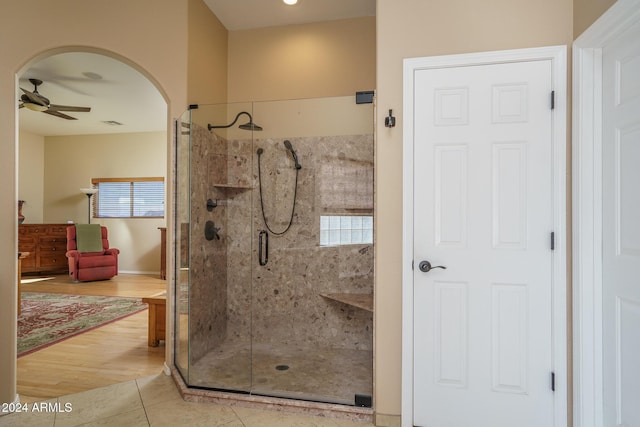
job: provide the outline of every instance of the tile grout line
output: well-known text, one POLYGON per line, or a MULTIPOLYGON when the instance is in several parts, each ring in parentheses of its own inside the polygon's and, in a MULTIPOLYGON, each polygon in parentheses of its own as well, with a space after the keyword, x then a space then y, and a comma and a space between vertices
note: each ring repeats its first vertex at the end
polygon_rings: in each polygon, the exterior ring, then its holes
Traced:
POLYGON ((147 409, 143 398, 141 392, 140 387, 138 381, 138 379, 137 379, 133 381, 135 381, 136 386, 139 396, 141 404, 147 420, 147 423, 150 427, 151 425, 148 413, 147 414, 147 409))

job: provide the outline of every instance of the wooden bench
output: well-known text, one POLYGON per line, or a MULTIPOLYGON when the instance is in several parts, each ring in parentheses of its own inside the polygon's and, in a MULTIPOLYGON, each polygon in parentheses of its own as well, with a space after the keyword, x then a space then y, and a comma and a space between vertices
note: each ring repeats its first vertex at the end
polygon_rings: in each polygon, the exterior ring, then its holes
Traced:
POLYGON ((166 326, 166 292, 150 297, 142 298, 142 302, 149 304, 148 317, 148 345, 152 347, 158 346, 160 340, 165 340, 166 326))

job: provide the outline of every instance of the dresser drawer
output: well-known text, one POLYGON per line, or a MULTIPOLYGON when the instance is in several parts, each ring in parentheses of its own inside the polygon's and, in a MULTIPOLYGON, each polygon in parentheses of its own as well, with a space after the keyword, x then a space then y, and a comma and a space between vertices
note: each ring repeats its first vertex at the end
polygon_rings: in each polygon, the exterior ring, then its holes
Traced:
POLYGON ((41 224, 31 224, 25 225, 23 224, 19 226, 19 235, 25 235, 34 236, 47 234, 49 231, 49 226, 41 224))
POLYGON ((42 252, 59 252, 66 253, 66 239, 62 239, 58 237, 52 237, 46 236, 48 237, 41 237, 39 240, 39 247, 42 252))
POLYGON ((29 252, 33 255, 37 246, 36 241, 35 239, 31 238, 21 238, 18 243, 18 251, 21 252, 29 252))
POLYGON ((56 254, 48 254, 42 253, 39 258, 39 265, 38 267, 42 270, 57 271, 69 268, 68 267, 68 262, 66 257, 64 253, 56 254))
POLYGON ((18 247, 20 252, 30 252, 30 256, 23 260, 22 267, 23 273, 58 273, 68 271, 68 262, 66 258, 66 236, 67 224, 20 224, 18 227, 18 247))
POLYGON ((21 266, 22 272, 28 272, 35 271, 36 269, 36 259, 34 255, 33 257, 33 253, 29 253, 31 254, 25 258, 24 257, 21 261, 21 266))
POLYGON ((60 236, 66 239, 66 231, 68 226, 64 225, 52 225, 48 226, 49 230, 49 234, 52 235, 60 236))

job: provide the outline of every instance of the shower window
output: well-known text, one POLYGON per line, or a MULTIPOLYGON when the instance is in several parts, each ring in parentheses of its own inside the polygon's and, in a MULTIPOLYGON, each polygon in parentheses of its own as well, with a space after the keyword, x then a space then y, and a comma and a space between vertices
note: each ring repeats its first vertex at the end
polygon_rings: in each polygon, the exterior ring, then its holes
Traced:
POLYGON ((373 243, 373 217, 369 215, 365 216, 320 216, 320 246, 327 246, 357 244, 369 244, 373 243))

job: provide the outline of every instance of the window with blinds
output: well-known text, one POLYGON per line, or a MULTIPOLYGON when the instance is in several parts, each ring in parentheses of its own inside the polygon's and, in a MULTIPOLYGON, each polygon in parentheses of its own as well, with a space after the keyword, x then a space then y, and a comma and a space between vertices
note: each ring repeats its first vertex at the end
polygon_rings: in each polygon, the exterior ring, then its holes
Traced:
POLYGON ((164 178, 160 177, 152 178, 98 178, 92 179, 92 185, 99 190, 94 199, 94 217, 101 218, 163 218, 165 213, 165 197, 164 178))

